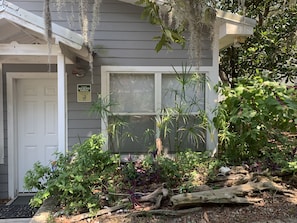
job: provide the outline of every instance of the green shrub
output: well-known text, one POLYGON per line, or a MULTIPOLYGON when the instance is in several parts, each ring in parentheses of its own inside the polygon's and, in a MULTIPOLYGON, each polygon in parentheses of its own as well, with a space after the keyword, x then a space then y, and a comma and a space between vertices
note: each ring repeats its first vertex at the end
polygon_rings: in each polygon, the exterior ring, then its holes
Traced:
POLYGON ((43 167, 39 164, 35 165, 33 170, 29 171, 26 175, 25 182, 27 189, 37 188, 39 191, 31 202, 32 206, 40 206, 47 197, 55 197, 59 201, 60 205, 64 206, 67 213, 72 213, 79 212, 83 210, 87 210, 91 211, 101 208, 104 204, 100 203, 106 195, 107 188, 113 188, 116 173, 119 162, 119 157, 101 149, 104 142, 104 140, 101 135, 94 135, 87 139, 80 145, 76 145, 72 152, 71 152, 66 155, 58 154, 58 157, 54 164, 51 172, 49 167, 43 167), (45 178, 45 181, 40 179, 45 178))
POLYGON ((208 153, 196 152, 189 150, 185 152, 180 152, 175 155, 175 157, 169 158, 170 157, 161 156, 155 157, 150 154, 145 156, 142 160, 132 161, 127 162, 123 167, 123 178, 126 183, 125 185, 130 187, 143 186, 149 185, 153 183, 157 184, 164 183, 170 188, 178 187, 185 183, 190 184, 194 181, 196 176, 199 174, 204 177, 204 184, 208 177, 208 174, 212 174, 212 172, 218 165, 214 163, 213 159, 209 155, 208 153))
POLYGON ((283 133, 296 132, 297 108, 295 89, 288 87, 277 82, 266 80, 262 77, 255 77, 251 79, 245 78, 238 79, 237 84, 234 88, 227 86, 220 86, 220 92, 224 98, 219 104, 216 111, 216 116, 214 119, 214 123, 218 131, 220 151, 230 162, 239 162, 258 159, 267 150, 289 143, 287 135, 283 133))
MULTIPOLYGON (((52 197, 58 202, 65 212, 65 214, 73 214, 88 211, 94 211, 101 208, 106 205, 114 205, 113 201, 115 193, 124 191, 129 193, 133 199, 135 192, 141 190, 150 190, 152 185, 159 185, 164 182, 169 188, 180 188, 189 191, 192 186, 192 182, 197 174, 202 174, 206 179, 208 174, 215 166, 213 162, 209 157, 207 153, 189 151, 177 153, 175 157, 170 158, 163 156, 155 157, 151 154, 146 155, 143 160, 135 161, 130 160, 126 163, 120 165, 120 160, 118 155, 114 155, 102 150, 102 146, 104 141, 101 135, 93 135, 80 145, 76 145, 73 150, 65 155, 58 153, 56 161, 52 162, 52 166, 43 166, 39 163, 35 164, 33 169, 27 172, 25 179, 25 186, 30 190, 37 188, 38 192, 31 202, 31 206, 40 206, 47 198, 52 197)), ((131 202, 137 202, 132 199, 131 202)))

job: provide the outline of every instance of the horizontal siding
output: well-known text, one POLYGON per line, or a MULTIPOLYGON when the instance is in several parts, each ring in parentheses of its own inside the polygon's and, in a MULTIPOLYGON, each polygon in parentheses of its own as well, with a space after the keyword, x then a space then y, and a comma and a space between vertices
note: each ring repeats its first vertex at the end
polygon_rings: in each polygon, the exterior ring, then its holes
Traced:
POLYGON ((68 146, 70 150, 74 146, 72 145, 82 142, 93 134, 98 134, 100 131, 100 119, 95 115, 90 113, 90 108, 91 110, 92 103, 78 103, 77 100, 77 84, 91 84, 92 93, 92 102, 96 100, 100 91, 100 77, 98 73, 99 68, 94 67, 94 84, 91 83, 91 75, 88 73, 85 77, 81 78, 77 78, 73 75, 68 75, 68 90, 67 94, 68 106, 68 146))
MULTIPOLYGON (((173 45, 173 51, 169 51, 164 49, 157 53, 154 49, 157 42, 153 41, 153 37, 161 35, 159 27, 152 25, 141 19, 142 8, 113 0, 109 1, 103 1, 101 9, 103 13, 100 14, 100 22, 96 31, 94 43, 95 49, 98 54, 98 64, 107 65, 150 66, 180 66, 186 63, 191 64, 187 50, 183 49, 179 46, 173 45)), ((210 66, 212 63, 212 56, 211 44, 205 37, 202 43, 201 60, 201 65, 210 66)))
MULTIPOLYGON (((105 49, 131 49, 129 50, 137 49, 142 50, 146 49, 148 50, 152 50, 156 47, 157 42, 150 39, 146 40, 138 40, 134 38, 132 39, 128 39, 119 41, 115 41, 115 40, 119 40, 117 36, 116 38, 114 34, 113 37, 106 39, 101 39, 97 41, 95 47, 97 46, 97 47, 100 52, 100 48, 104 46, 105 49)), ((180 45, 174 44, 173 43, 174 50, 183 50, 186 52, 180 45)), ((205 52, 209 50, 209 49, 203 47, 201 51, 205 51, 204 55, 210 52, 205 52)), ((207 42, 206 40, 202 42, 203 46, 207 46, 208 44, 208 40, 207 42)), ((207 56, 207 57, 211 58, 208 56, 207 56)))
MULTIPOLYGON (((158 53, 154 51, 155 45, 158 43, 152 39, 156 36, 160 36, 161 32, 159 27, 150 24, 141 18, 142 8, 134 5, 125 3, 115 0, 103 0, 100 10, 100 21, 95 33, 94 44, 97 55, 95 63, 102 65, 153 66, 158 66, 162 65, 167 66, 180 66, 184 63, 191 64, 187 50, 182 50, 180 46, 173 45, 174 51, 168 51, 165 49, 158 53), (127 51, 117 51, 124 48, 127 51)), ((62 8, 62 12, 57 12, 56 8, 52 6, 52 14, 53 22, 78 32, 80 32, 77 10, 77 6, 71 0, 62 8)), ((199 65, 206 66, 212 66, 212 55, 211 44, 205 37, 202 43, 201 61, 199 65)), ((13 2, 21 7, 31 11, 36 14, 42 15, 43 2, 39 1, 19 1, 14 0, 13 2)))
MULTIPOLYGON (((96 30, 94 38, 94 50, 96 53, 94 60, 94 84, 92 84, 92 100, 95 101, 100 91, 100 69, 102 65, 129 66, 180 66, 183 64, 192 64, 188 57, 188 51, 177 45, 173 45, 173 51, 169 51, 165 49, 158 53, 154 51, 155 46, 157 42, 153 41, 153 37, 161 35, 160 30, 158 26, 154 26, 141 19, 142 8, 137 6, 120 2, 116 0, 103 0, 101 7, 100 22, 96 30)), ((94 115, 89 115, 91 103, 77 103, 76 98, 76 84, 91 84, 91 77, 89 73, 83 78, 76 78, 72 73, 72 67, 67 66, 68 80, 67 79, 68 89, 67 95, 68 105, 68 144, 70 149, 75 144, 86 139, 91 135, 99 132, 101 128, 99 119, 94 115)), ((53 22, 80 33, 80 28, 77 14, 73 16, 72 11, 77 12, 77 7, 72 6, 73 0, 69 0, 66 6, 62 10, 62 14, 52 7, 52 14, 53 22)), ((5 164, 0 166, 0 198, 6 198, 8 195, 7 178, 8 169, 7 162, 7 122, 6 95, 4 95, 4 129, 5 151, 5 164)), ((41 65, 18 64, 20 65, 3 65, 3 72, 35 72, 47 72, 49 66, 45 64, 41 65)), ((44 1, 36 0, 8 0, 18 6, 41 16, 43 16, 43 5, 44 1)), ((201 60, 200 65, 205 66, 212 66, 212 54, 211 45, 205 36, 202 42, 201 60)), ((50 70, 55 71, 57 66, 52 66, 50 70)), ((3 87, 6 93, 5 80, 3 87)))
MULTIPOLYGON (((153 66, 152 63, 155 66, 181 66, 181 64, 190 64, 188 59, 183 59, 185 60, 179 59, 171 59, 164 62, 164 61, 157 58, 142 59, 140 58, 108 58, 104 57, 106 58, 99 58, 96 62, 95 60, 96 65, 101 64, 119 66, 125 66, 130 63, 130 66, 144 66, 144 64, 147 64, 147 66, 153 66)), ((212 59, 202 60, 201 66, 208 66, 212 63, 212 59)))
MULTIPOLYGON (((102 57, 111 58, 109 57, 116 58, 137 58, 142 59, 155 58, 157 55, 158 59, 160 57, 166 60, 166 59, 170 60, 171 59, 187 59, 188 57, 188 51, 186 50, 165 51, 163 51, 159 52, 161 53, 156 54, 155 50, 151 49, 152 50, 145 50, 145 54, 143 53, 144 49, 104 49, 100 50, 99 48, 99 56, 102 57), (177 52, 178 52, 183 56, 178 55, 177 52)), ((202 53, 201 58, 202 59, 208 59, 207 55, 203 54, 202 53)))

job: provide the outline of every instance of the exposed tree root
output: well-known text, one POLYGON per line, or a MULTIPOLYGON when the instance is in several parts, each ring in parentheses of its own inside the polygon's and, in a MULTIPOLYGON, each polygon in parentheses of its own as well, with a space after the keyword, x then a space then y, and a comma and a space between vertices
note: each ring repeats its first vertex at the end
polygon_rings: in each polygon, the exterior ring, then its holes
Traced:
POLYGON ((123 204, 119 205, 112 207, 100 210, 94 214, 88 213, 90 212, 81 214, 71 217, 71 219, 69 221, 72 223, 74 223, 88 218, 97 217, 113 212, 124 208, 128 205, 126 204, 123 204))
POLYGON ((168 197, 168 189, 163 185, 152 192, 147 194, 143 193, 134 193, 135 197, 132 198, 131 194, 111 194, 115 196, 127 196, 119 202, 122 204, 116 206, 101 210, 94 214, 88 213, 80 214, 72 217, 69 221, 70 223, 78 222, 85 219, 97 217, 127 208, 131 203, 135 205, 135 210, 131 211, 123 216, 136 217, 156 215, 170 217, 177 217, 199 211, 203 205, 212 204, 234 204, 249 205, 259 203, 264 200, 261 198, 253 197, 249 196, 254 193, 265 191, 273 191, 285 195, 289 198, 295 196, 296 191, 293 192, 277 184, 262 174, 251 174, 242 168, 233 168, 230 175, 218 175, 213 182, 220 185, 224 185, 224 188, 214 190, 210 187, 206 185, 200 186, 196 189, 200 192, 186 193, 174 195, 170 198, 170 201, 174 210, 160 209, 163 199, 168 197))
POLYGON ((185 207, 189 207, 198 206, 204 204, 253 204, 257 202, 261 201, 261 199, 250 199, 245 197, 248 193, 269 190, 280 192, 284 192, 283 188, 282 188, 275 183, 271 181, 267 180, 263 180, 263 181, 255 183, 251 182, 237 186, 229 187, 224 188, 215 190, 198 192, 192 193, 181 194, 175 195, 171 197, 171 201, 175 209, 179 209, 185 207))
MULTIPOLYGON (((151 193, 141 197, 136 201, 140 203, 145 202, 151 202, 155 204, 149 208, 149 210, 158 209, 160 206, 163 198, 168 196, 168 189, 166 189, 163 184, 162 187, 157 188, 156 190, 151 193)), ((126 207, 130 204, 130 201, 128 197, 127 199, 125 199, 121 200, 122 204, 112 207, 100 210, 96 213, 95 214, 87 213, 80 214, 72 217, 70 220, 71 223, 77 222, 88 218, 97 217, 122 209, 126 207)), ((124 194, 120 194, 121 196, 124 194)))
POLYGON ((161 209, 157 210, 143 211, 134 212, 129 215, 130 216, 136 217, 147 216, 156 215, 161 216, 174 217, 178 217, 189 214, 194 213, 201 210, 201 207, 197 207, 188 209, 180 210, 169 210, 161 209))

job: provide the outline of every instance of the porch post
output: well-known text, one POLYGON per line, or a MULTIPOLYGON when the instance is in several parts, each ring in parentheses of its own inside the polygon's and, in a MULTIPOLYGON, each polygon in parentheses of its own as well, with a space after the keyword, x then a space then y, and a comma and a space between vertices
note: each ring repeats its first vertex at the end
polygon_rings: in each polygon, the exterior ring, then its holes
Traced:
POLYGON ((2 65, 0 62, 0 164, 4 164, 4 130, 3 109, 3 82, 2 65))
MULTIPOLYGON (((213 155, 217 152, 218 148, 218 134, 217 130, 214 126, 212 119, 215 117, 214 110, 216 108, 218 101, 218 94, 215 90, 214 88, 219 82, 219 41, 218 32, 215 32, 213 42, 213 52, 212 65, 212 69, 209 74, 208 78, 208 82, 209 86, 206 87, 206 93, 205 97, 206 103, 206 112, 210 121, 210 130, 207 130, 206 141, 206 149, 212 152, 213 155)), ((216 23, 216 28, 214 29, 218 30, 218 26, 216 23)))
POLYGON ((59 53, 57 57, 57 78, 58 84, 57 82, 58 88, 58 151, 64 154, 65 154, 67 147, 67 78, 65 70, 65 56, 61 53, 59 53))

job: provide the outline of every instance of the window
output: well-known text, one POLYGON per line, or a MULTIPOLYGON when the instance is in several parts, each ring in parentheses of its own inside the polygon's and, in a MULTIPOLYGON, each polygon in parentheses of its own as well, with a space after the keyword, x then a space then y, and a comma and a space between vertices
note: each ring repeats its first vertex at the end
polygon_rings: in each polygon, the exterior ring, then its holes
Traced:
POLYGON ((200 151, 205 149, 205 145, 204 141, 205 137, 204 119, 205 101, 205 75, 190 71, 181 69, 178 71, 171 68, 156 70, 150 67, 140 67, 136 69, 109 67, 103 67, 102 76, 102 96, 109 98, 110 108, 111 113, 106 117, 107 121, 102 121, 103 129, 108 137, 108 147, 111 151, 123 154, 134 153, 132 154, 144 153, 154 149, 156 138, 161 138, 165 150, 170 153, 178 151, 181 148, 189 148, 200 151))

